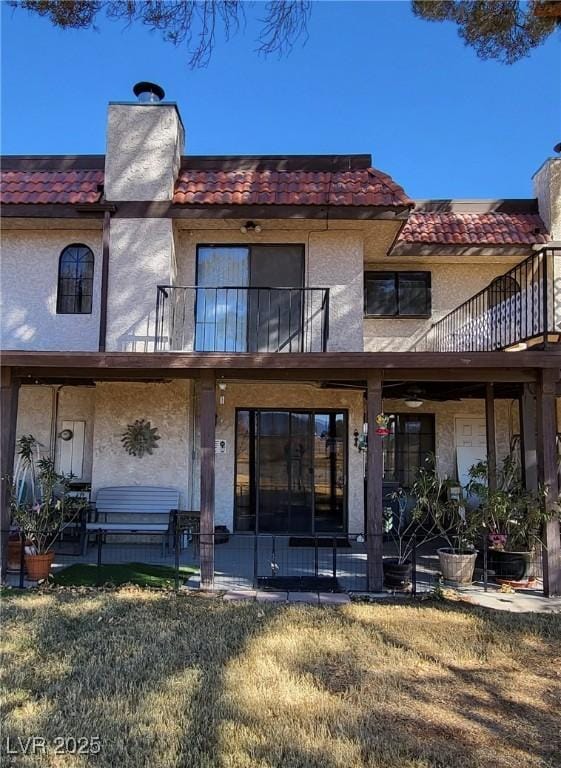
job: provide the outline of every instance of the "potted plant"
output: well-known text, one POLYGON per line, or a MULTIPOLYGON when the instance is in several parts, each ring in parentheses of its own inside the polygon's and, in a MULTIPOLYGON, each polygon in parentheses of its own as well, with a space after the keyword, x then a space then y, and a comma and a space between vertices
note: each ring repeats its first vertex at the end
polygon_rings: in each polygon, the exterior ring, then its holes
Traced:
POLYGON ((441 573, 444 579, 455 584, 468 584, 472 582, 477 552, 473 546, 473 542, 477 528, 475 519, 459 498, 450 494, 451 482, 441 477, 437 471, 435 456, 431 454, 427 459, 427 466, 421 469, 412 488, 416 506, 416 513, 422 519, 427 521, 433 536, 444 539, 448 546, 437 549, 441 573))
POLYGON ((487 482, 488 472, 487 462, 479 462, 469 469, 470 480, 466 488, 467 492, 476 499, 481 529, 488 540, 489 548, 488 564, 499 583, 512 583, 518 586, 526 586, 536 579, 535 564, 536 549, 541 545, 541 534, 544 524, 554 514, 554 510, 548 511, 544 503, 547 493, 545 489, 530 490, 525 488, 520 467, 512 455, 508 455, 497 473, 496 489, 490 490, 487 482))
POLYGON ((18 442, 18 453, 21 463, 31 480, 30 485, 31 498, 22 500, 14 487, 12 491, 12 515, 25 540, 25 564, 29 579, 35 581, 43 580, 48 577, 54 557, 53 546, 61 531, 73 522, 80 513, 83 502, 68 498, 69 487, 72 477, 57 473, 55 469, 54 460, 50 457, 34 458, 35 440, 31 435, 22 437, 18 442))
MULTIPOLYGON (((404 489, 400 488, 391 494, 391 498, 397 506, 397 510, 390 506, 384 508, 384 532, 393 541, 397 553, 395 557, 384 557, 383 562, 384 584, 391 589, 405 590, 410 586, 412 577, 412 562, 413 548, 427 543, 438 535, 437 530, 420 507, 416 504, 408 510, 410 496, 404 489)), ((415 483, 410 492, 415 494, 415 483)))

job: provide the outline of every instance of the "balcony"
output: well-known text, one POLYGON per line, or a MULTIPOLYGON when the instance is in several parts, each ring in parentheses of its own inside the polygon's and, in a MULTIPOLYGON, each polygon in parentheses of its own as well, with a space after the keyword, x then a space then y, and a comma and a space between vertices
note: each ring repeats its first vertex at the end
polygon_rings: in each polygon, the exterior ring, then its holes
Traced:
POLYGON ((156 351, 187 351, 233 353, 250 352, 326 352, 329 333, 329 288, 296 288, 163 286, 157 287, 156 322, 156 351))
POLYGON ((545 347, 552 342, 558 342, 561 332, 561 290, 559 268, 556 264, 561 258, 561 249, 544 248, 496 279, 488 286, 433 325, 414 347, 414 351, 447 352, 468 352, 510 350, 535 346, 545 347))

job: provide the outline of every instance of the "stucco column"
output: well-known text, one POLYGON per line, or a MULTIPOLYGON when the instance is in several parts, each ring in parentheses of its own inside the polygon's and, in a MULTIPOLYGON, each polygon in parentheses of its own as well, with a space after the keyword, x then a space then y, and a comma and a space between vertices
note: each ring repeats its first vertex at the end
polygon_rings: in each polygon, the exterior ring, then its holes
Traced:
POLYGON ((170 218, 150 217, 150 206, 144 206, 144 216, 142 203, 169 202, 173 201, 174 185, 179 171, 184 141, 184 132, 180 116, 175 103, 162 102, 157 104, 127 103, 113 103, 109 105, 108 116, 104 191, 106 200, 115 204, 116 212, 111 220, 107 282, 107 317, 106 350, 111 351, 153 351, 155 342, 157 285, 174 285, 176 274, 173 223, 170 218), (138 218, 129 218, 127 203, 139 204, 138 218))

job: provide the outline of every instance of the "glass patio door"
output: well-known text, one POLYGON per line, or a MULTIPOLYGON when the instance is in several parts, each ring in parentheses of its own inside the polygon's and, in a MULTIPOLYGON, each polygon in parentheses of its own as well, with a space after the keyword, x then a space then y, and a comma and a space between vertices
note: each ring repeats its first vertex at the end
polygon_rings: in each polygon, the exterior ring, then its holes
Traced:
POLYGON ((195 351, 252 352, 302 352, 304 303, 302 289, 304 282, 304 246, 288 245, 258 245, 246 246, 218 245, 198 246, 197 251, 197 268, 195 312, 195 351))
POLYGON ((236 443, 236 495, 235 526, 238 531, 255 531, 265 533, 304 533, 339 532, 345 529, 346 419, 344 412, 258 411, 241 410, 237 412, 236 443))

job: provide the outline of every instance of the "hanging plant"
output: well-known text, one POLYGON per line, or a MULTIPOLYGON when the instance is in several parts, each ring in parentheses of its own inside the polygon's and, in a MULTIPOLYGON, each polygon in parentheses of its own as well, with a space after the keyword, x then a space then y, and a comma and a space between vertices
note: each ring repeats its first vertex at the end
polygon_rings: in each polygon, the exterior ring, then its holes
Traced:
POLYGON ((125 449, 129 454, 140 458, 147 454, 152 455, 154 449, 158 447, 156 442, 161 439, 157 432, 157 427, 151 428, 151 422, 144 419, 140 419, 131 424, 127 425, 127 428, 122 435, 121 440, 125 449))

